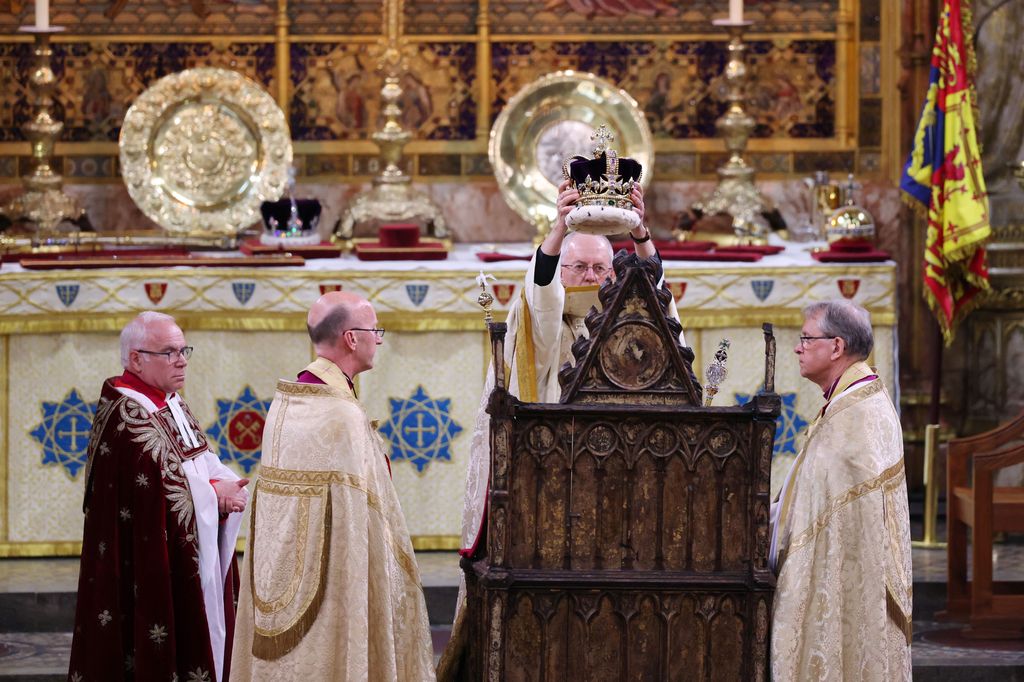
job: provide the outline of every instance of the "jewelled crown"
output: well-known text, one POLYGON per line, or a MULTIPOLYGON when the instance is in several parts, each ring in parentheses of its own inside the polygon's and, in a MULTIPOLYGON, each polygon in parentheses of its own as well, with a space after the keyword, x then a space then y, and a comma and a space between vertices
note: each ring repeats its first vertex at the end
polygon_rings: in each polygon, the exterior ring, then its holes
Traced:
POLYGON ((596 142, 591 159, 579 154, 569 157, 563 164, 564 177, 571 180, 571 186, 579 191, 580 199, 576 202, 576 206, 609 206, 622 209, 630 209, 634 206, 628 197, 634 184, 640 181, 642 174, 642 167, 640 163, 628 157, 619 157, 616 151, 608 146, 614 140, 614 136, 606 125, 602 124, 590 137, 596 142))

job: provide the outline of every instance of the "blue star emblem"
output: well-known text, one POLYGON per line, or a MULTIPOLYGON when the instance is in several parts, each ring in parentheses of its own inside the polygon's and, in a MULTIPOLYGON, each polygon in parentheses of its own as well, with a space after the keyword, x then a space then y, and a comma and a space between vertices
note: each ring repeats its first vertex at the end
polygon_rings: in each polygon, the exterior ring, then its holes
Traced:
POLYGON ((62 402, 41 402, 42 420, 29 434, 42 445, 43 452, 42 465, 57 465, 62 466, 73 481, 87 460, 87 452, 92 422, 97 409, 97 403, 86 403, 79 396, 76 389, 72 389, 62 402))
MULTIPOLYGON (((780 394, 782 405, 781 413, 777 419, 777 427, 774 440, 773 457, 785 453, 797 454, 796 441, 798 435, 808 426, 808 422, 799 415, 796 410, 796 392, 780 394)), ((745 405, 753 396, 749 394, 736 393, 735 398, 738 405, 745 405)))
POLYGON ((422 473, 430 462, 439 460, 452 461, 449 449, 451 441, 463 428, 450 418, 450 399, 433 400, 427 395, 422 386, 418 387, 408 400, 390 398, 391 416, 379 430, 391 444, 391 460, 409 460, 416 466, 418 472, 422 473))
POLYGON ((227 463, 236 462, 248 474, 261 458, 262 435, 266 417, 271 401, 259 399, 250 386, 246 386, 237 398, 224 400, 217 399, 217 420, 205 430, 214 444, 221 460, 227 463))

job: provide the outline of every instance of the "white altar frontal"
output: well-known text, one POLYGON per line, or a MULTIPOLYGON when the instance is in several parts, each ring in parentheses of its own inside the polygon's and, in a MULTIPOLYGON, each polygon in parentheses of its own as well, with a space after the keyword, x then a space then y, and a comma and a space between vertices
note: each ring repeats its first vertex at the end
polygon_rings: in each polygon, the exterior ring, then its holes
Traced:
MULTIPOLYGON (((473 245, 457 245, 446 261, 363 262, 352 257, 308 261, 303 267, 123 269, 36 271, 5 263, 0 270, 0 556, 74 555, 80 551, 84 468, 89 428, 103 379, 120 373, 118 332, 140 310, 155 309, 174 315, 194 348, 184 395, 223 459, 243 475, 258 475, 261 427, 278 378, 293 378, 313 357, 304 322, 307 309, 322 292, 340 288, 371 299, 387 332, 374 369, 357 377, 358 395, 389 445, 394 479, 417 550, 457 548, 471 432, 489 353, 475 279, 481 269, 497 279, 489 285, 499 320, 521 288, 526 261, 480 263, 473 245)), ((742 402, 761 387, 764 368, 763 322, 774 323, 779 350, 776 386, 784 401, 776 440, 775 473, 784 472, 798 449, 798 436, 821 406, 820 389, 800 377, 793 350, 802 322, 801 308, 813 301, 847 296, 871 311, 876 343, 870 363, 878 369, 895 400, 896 264, 821 264, 798 245, 788 250, 755 263, 665 261, 666 281, 675 296, 688 343, 694 348, 699 378, 722 338, 731 340, 727 378, 714 402, 717 406, 742 402)))

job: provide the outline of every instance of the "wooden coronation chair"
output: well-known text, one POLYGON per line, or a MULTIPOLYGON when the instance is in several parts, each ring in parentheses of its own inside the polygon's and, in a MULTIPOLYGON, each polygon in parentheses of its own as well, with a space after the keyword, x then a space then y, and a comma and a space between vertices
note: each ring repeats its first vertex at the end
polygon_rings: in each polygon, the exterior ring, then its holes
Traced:
POLYGON ((980 638, 1009 638, 1024 637, 1024 582, 993 581, 993 534, 1003 532, 1024 533, 1024 487, 994 487, 994 477, 999 470, 1024 462, 1024 411, 1013 420, 993 430, 973 436, 951 440, 948 447, 947 514, 948 599, 946 617, 970 622, 965 635, 980 638), (968 582, 967 561, 968 545, 967 528, 973 529, 971 551, 973 579, 968 582))

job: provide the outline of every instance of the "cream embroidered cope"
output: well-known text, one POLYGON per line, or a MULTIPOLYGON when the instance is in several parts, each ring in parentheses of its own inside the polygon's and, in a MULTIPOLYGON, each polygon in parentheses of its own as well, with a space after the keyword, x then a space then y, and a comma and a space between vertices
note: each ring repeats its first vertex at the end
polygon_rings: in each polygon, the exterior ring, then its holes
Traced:
POLYGON ((865 364, 857 363, 845 374, 824 415, 815 421, 783 491, 773 533, 780 569, 774 607, 772 635, 772 678, 780 682, 811 680, 910 680, 910 648, 911 580, 909 520, 899 417, 878 378, 843 391, 857 377, 871 373, 865 364))
POLYGON ((361 680, 433 680, 433 659, 425 604, 409 535, 387 467, 383 441, 373 429, 340 369, 322 357, 306 368, 327 385, 281 381, 268 414, 260 474, 251 505, 251 526, 243 569, 231 673, 233 680, 330 679, 361 680))

